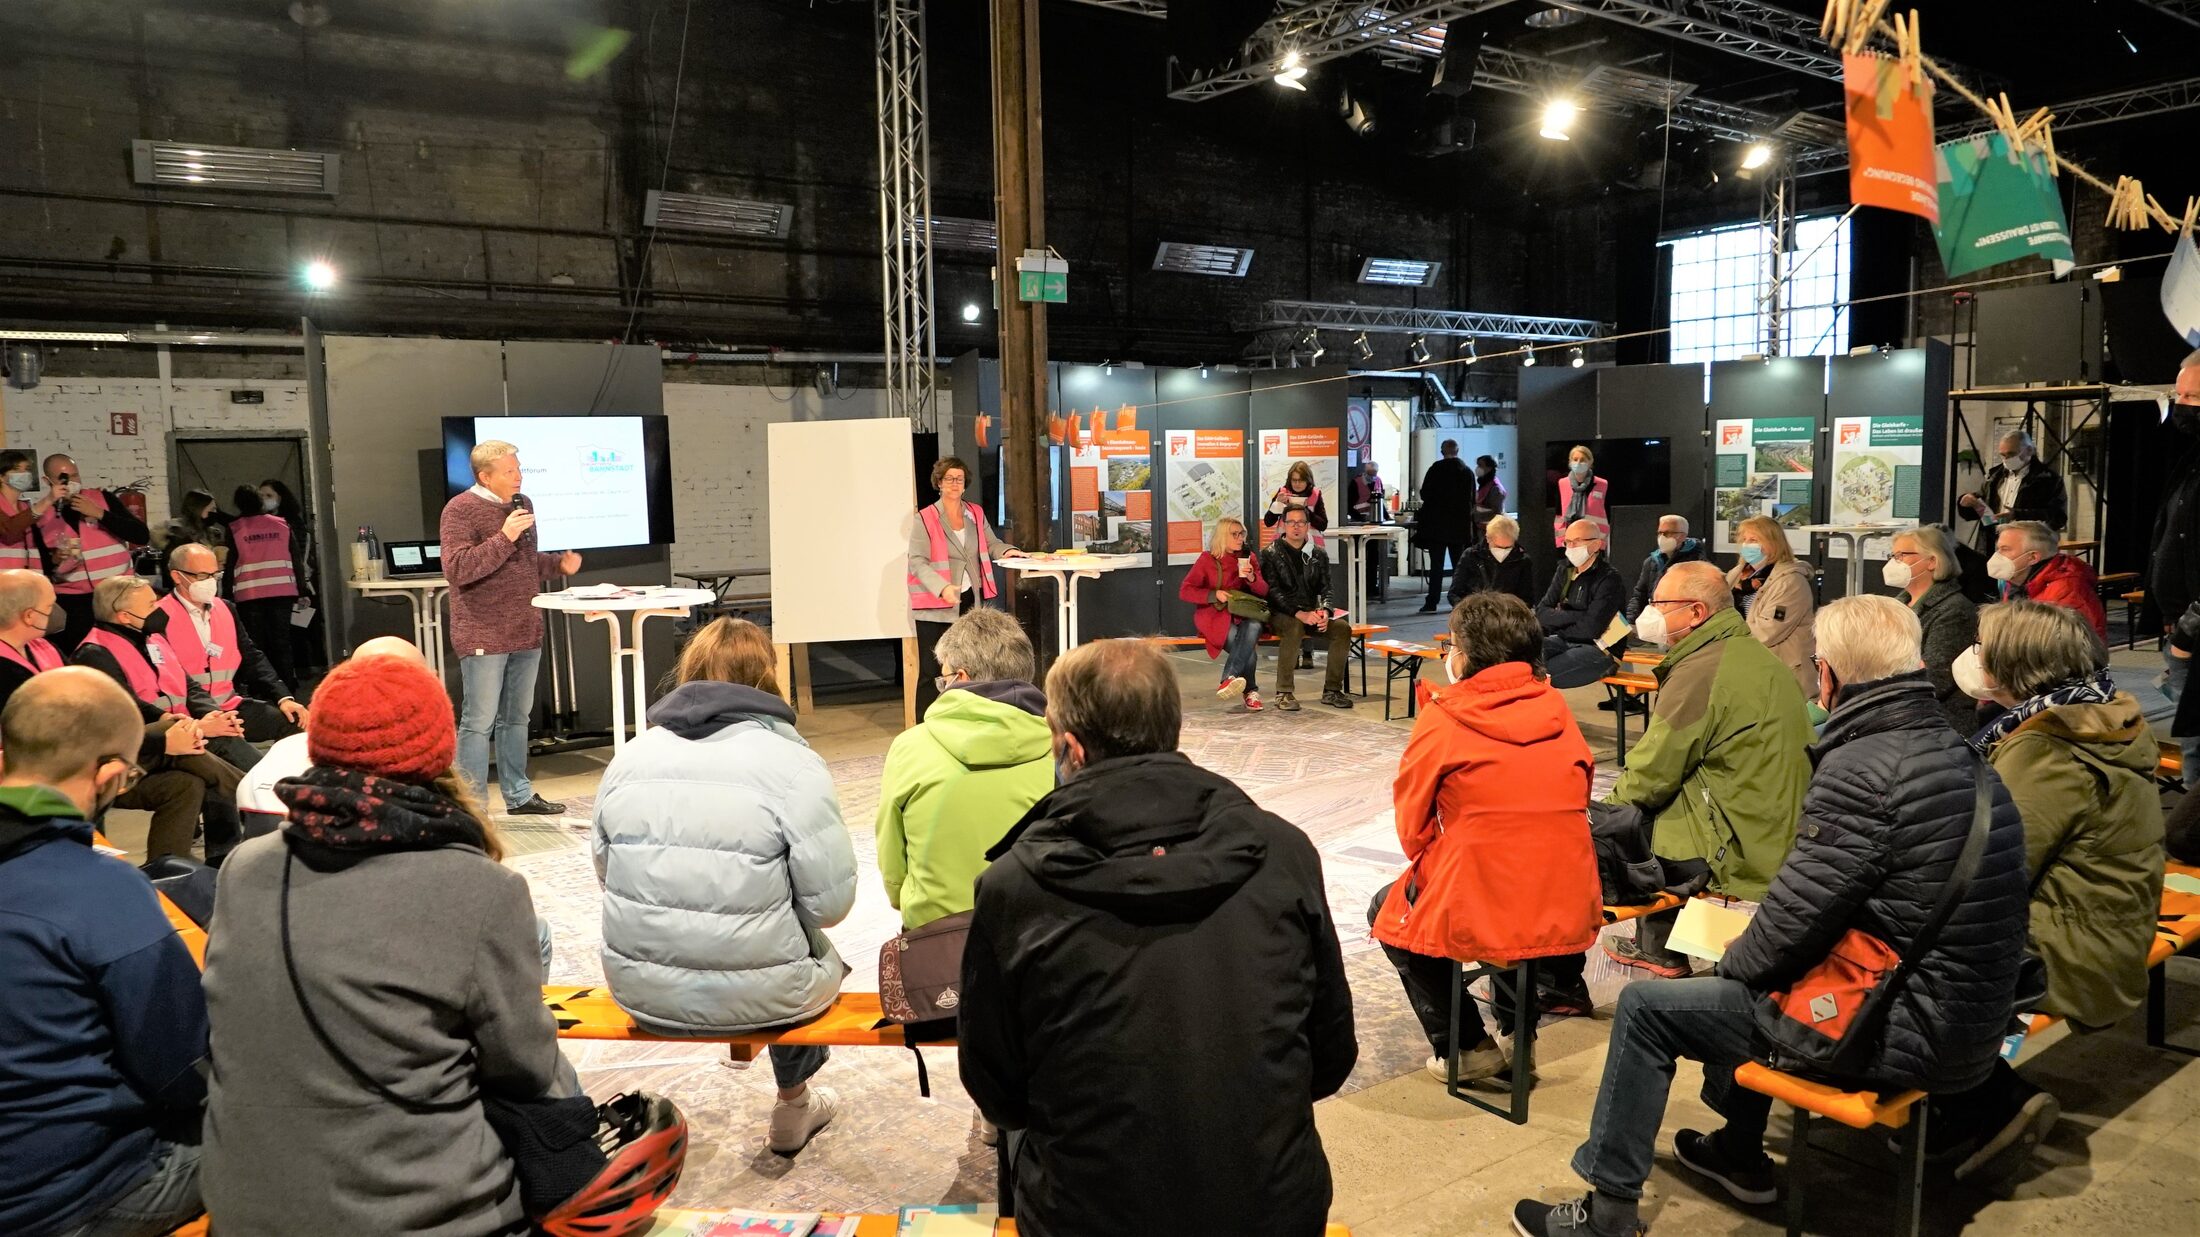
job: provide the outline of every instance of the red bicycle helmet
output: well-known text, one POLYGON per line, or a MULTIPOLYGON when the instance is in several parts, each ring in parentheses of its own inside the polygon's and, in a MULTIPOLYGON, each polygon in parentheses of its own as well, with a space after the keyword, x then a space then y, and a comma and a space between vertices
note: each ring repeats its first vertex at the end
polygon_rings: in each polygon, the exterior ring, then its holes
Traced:
POLYGON ((645 1093, 620 1094, 599 1107, 600 1124, 596 1139, 608 1162, 589 1184, 536 1222, 540 1231, 552 1237, 626 1237, 646 1231, 677 1183, 684 1164, 688 1140, 688 1122, 675 1104, 666 1097, 645 1093))

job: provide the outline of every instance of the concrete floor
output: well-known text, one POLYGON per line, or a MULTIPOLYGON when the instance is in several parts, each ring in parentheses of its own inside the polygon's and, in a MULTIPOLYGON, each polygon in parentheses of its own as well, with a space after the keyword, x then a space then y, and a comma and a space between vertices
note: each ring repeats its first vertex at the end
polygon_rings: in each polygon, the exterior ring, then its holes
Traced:
MULTIPOLYGON (((1316 1114, 1335 1178, 1332 1218, 1366 1237, 1510 1231, 1509 1208, 1522 1196, 1555 1201, 1581 1192, 1568 1161, 1585 1133, 1604 1064, 1609 1005, 1595 1019, 1558 1020, 1542 1033, 1531 1121, 1522 1128, 1447 1098, 1439 1082, 1407 1068, 1319 1105, 1316 1114)), ((2061 1098, 2065 1118, 2036 1157, 2031 1175, 1999 1199, 1941 1179, 1927 1182, 1927 1232, 1942 1232, 2183 1234, 2200 1232, 2200 1067, 2190 1058, 2148 1049, 2136 1016, 2111 1031, 2081 1039, 2058 1029, 2027 1048, 2023 1072, 2061 1098)), ((1881 1233, 1892 1228, 1893 1161, 1881 1134, 1861 1133, 1818 1122, 1800 1175, 1809 1201, 1807 1227, 1813 1233, 1881 1233)), ((1644 1215, 1663 1233, 1752 1234, 1781 1232, 1781 1209, 1736 1207, 1670 1159, 1673 1131, 1717 1125, 1696 1096, 1701 1074, 1684 1062, 1675 1080, 1644 1215)), ((828 762, 881 757, 899 726, 899 701, 824 704, 802 722, 803 733, 828 762)), ((541 792, 552 799, 592 795, 609 752, 603 749, 546 757, 532 767, 541 792)), ((2200 1045, 2200 961, 2172 960, 2172 1037, 2200 1045)), ((1602 689, 1591 687, 1568 694, 1600 763, 1612 762, 1612 715, 1595 709, 1602 689)), ((569 828, 529 824, 509 830, 515 855, 574 847, 583 836, 569 828)), ((1212 664, 1196 654, 1178 656, 1188 709, 1214 710, 1212 664)), ((1427 639, 1442 616, 1418 616, 1415 596, 1376 610, 1398 638, 1427 639)), ((143 816, 117 812, 112 831, 119 846, 143 844, 143 816)), ((2137 680, 2156 663, 2150 648, 2114 659, 2127 680, 2137 680)), ((762 1205, 749 1197, 691 1197, 684 1187, 677 1202, 685 1206, 762 1205)), ((1249 733, 1296 720, 1271 714, 1229 719, 1249 733)), ((1382 705, 1379 693, 1353 710, 1356 720, 1380 722, 1382 705)), ((835 1160, 804 1158, 787 1172, 829 1172, 835 1160)), ((1775 1153, 1785 1152, 1789 1124, 1778 1112, 1772 1129, 1775 1153)), ((952 1064, 934 1064, 935 1075, 953 1076, 952 1064)), ((1272 677, 1272 653, 1261 671, 1264 683, 1272 677)), ((1379 795, 1388 779, 1369 783, 1379 795)))

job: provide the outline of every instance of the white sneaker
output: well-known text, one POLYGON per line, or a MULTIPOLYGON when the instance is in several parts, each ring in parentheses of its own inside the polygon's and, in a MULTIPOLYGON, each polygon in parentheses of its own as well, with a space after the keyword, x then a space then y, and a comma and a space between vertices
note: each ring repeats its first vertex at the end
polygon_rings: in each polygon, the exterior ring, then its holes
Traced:
POLYGON ((775 1103, 771 1113, 768 1137, 769 1150, 779 1154, 791 1155, 803 1149, 812 1138, 830 1123, 837 1111, 837 1097, 831 1089, 811 1085, 799 1101, 783 1101, 775 1103))
POLYGON ((982 1114, 973 1110, 972 1129, 983 1145, 991 1147, 999 1144, 1000 1132, 997 1126, 983 1118, 982 1114))
POLYGON ((1245 690, 1246 686, 1246 679, 1241 676, 1227 676, 1222 679, 1217 689, 1216 695, 1220 698, 1227 699, 1232 697, 1245 690))
MULTIPOLYGON (((1494 1045, 1490 1048, 1469 1050, 1461 1056, 1458 1080, 1464 1082, 1490 1077, 1504 1072, 1509 1062, 1502 1047, 1494 1045)), ((1439 1081, 1448 1081, 1448 1061, 1443 1056, 1430 1056, 1426 1062, 1426 1070, 1439 1081)))

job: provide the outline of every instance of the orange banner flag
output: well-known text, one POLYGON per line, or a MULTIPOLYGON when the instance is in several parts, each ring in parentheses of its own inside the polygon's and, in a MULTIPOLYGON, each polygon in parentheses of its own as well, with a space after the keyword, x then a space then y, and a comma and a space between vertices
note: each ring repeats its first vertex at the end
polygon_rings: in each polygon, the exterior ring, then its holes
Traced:
POLYGON ((1900 62, 1872 54, 1848 54, 1843 57, 1851 202, 1907 212, 1938 225, 1940 208, 1936 169, 1931 81, 1915 81, 1900 62))

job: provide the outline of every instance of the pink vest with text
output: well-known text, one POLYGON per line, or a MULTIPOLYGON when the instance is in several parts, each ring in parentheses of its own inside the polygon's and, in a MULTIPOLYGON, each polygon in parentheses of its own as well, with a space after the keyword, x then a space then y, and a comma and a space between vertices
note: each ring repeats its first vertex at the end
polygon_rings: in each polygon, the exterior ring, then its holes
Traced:
POLYGON ((232 709, 242 700, 235 687, 235 675, 241 664, 234 615, 228 606, 217 599, 208 613, 213 648, 203 647, 185 601, 173 592, 161 600, 158 608, 169 616, 160 641, 148 642, 148 652, 155 660, 157 672, 179 673, 190 682, 201 686, 220 709, 232 709), (172 659, 175 664, 172 672, 167 662, 172 659))

